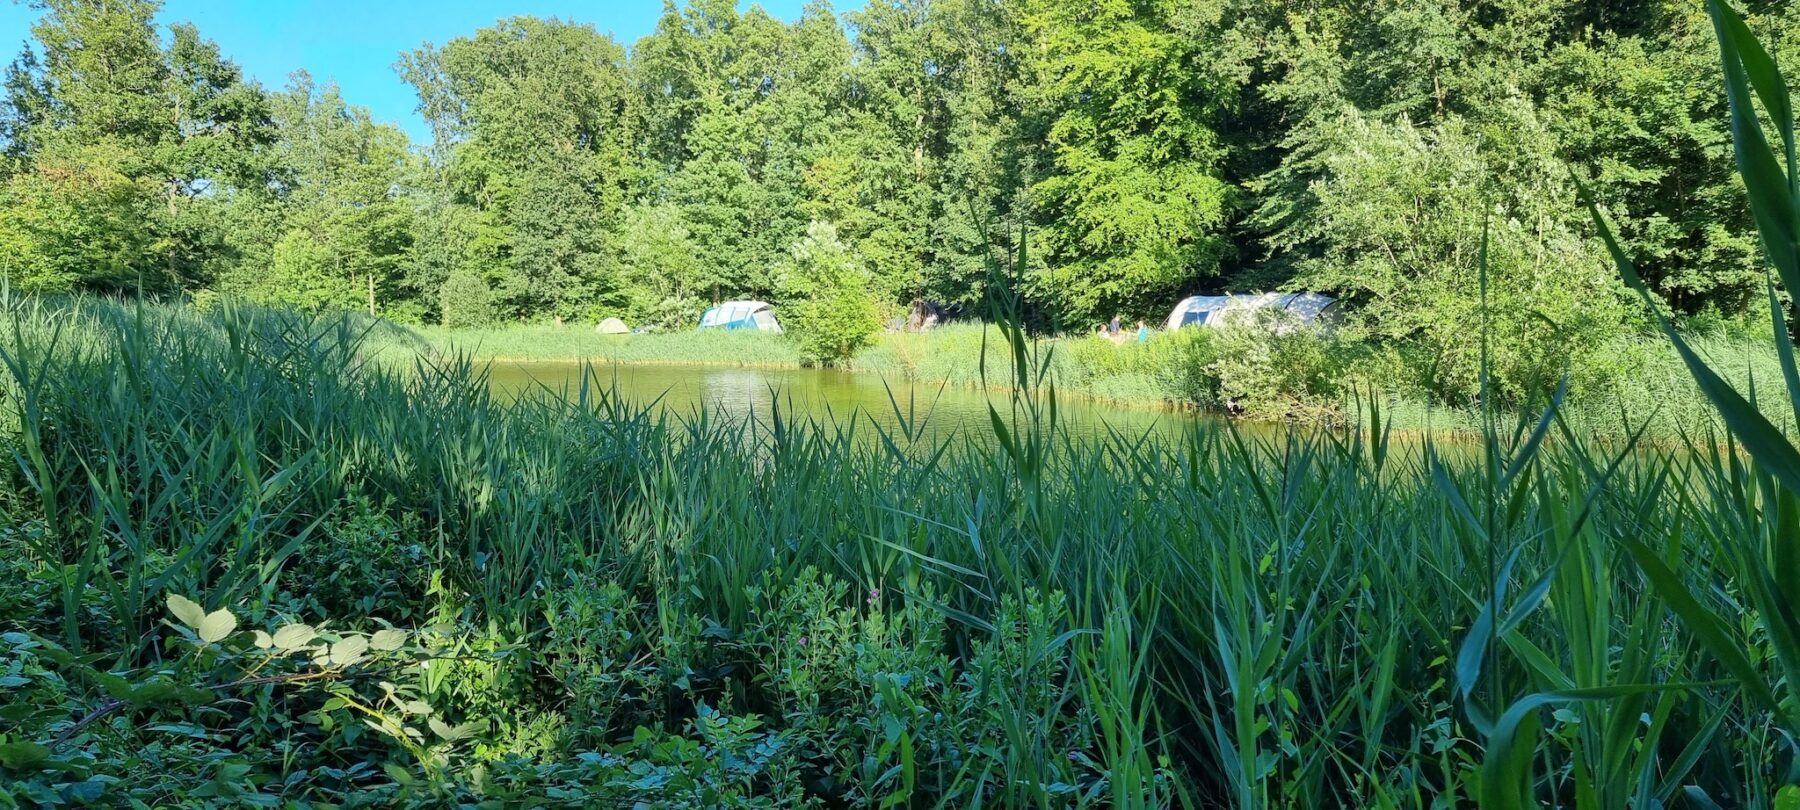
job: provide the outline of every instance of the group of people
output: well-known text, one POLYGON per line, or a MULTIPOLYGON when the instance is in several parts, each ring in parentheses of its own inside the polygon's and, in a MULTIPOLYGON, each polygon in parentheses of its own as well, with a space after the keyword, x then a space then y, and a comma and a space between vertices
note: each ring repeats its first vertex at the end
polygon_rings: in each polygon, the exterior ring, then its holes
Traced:
MULTIPOLYGON (((1109 323, 1098 326, 1097 336, 1111 341, 1116 345, 1122 344, 1128 339, 1129 335, 1122 326, 1122 317, 1116 313, 1109 323)), ((1141 320, 1137 324, 1135 332, 1136 340, 1141 343, 1148 341, 1149 331, 1145 322, 1141 320)))

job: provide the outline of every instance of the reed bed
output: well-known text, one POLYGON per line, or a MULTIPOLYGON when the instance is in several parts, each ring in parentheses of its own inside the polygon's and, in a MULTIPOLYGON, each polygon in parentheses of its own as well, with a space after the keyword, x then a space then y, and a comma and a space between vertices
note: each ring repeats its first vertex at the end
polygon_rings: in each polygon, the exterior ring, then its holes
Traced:
MULTIPOLYGON (((1800 417, 1800 375, 1788 329, 1796 312, 1769 284, 1770 325, 1784 396, 1735 389, 1669 321, 1652 315, 1725 430, 1701 426, 1677 442, 1644 443, 1645 419, 1620 436, 1585 432, 1561 413, 1569 382, 1515 420, 1494 409, 1484 366, 1477 441, 1396 440, 1372 394, 1359 430, 1249 434, 1201 421, 1184 435, 1071 436, 1058 422, 1053 355, 1025 339, 1002 290, 994 305, 1009 391, 991 405, 988 442, 925 431, 909 405, 893 401, 898 427, 798 418, 778 407, 748 420, 671 416, 593 383, 500 401, 468 359, 420 353, 410 369, 370 360, 367 327, 232 306, 213 314, 91 302, 5 301, 5 441, 13 456, 0 499, 0 804, 23 805, 366 807, 946 807, 1789 808, 1800 806, 1800 452, 1769 411, 1800 417)), ((1800 170, 1787 84, 1741 17, 1712 0, 1735 146, 1768 261, 1789 292, 1800 288, 1800 170)), ((1622 276, 1655 314, 1654 300, 1590 203, 1622 276)))
POLYGON ((886 433, 853 416, 830 424, 773 411, 748 421, 671 417, 595 383, 500 402, 469 360, 423 358, 409 371, 366 361, 356 325, 263 311, 192 312, 14 301, 7 399, 16 411, 4 514, 6 663, 24 679, 0 721, 17 784, 60 795, 84 784, 117 801, 189 800, 222 760, 245 763, 237 790, 278 802, 580 806, 615 801, 697 806, 774 804, 1441 807, 1514 798, 1563 806, 1772 806, 1794 763, 1780 717, 1739 675, 1781 681, 1769 628, 1742 590, 1782 531, 1768 516, 1782 501, 1729 443, 1700 438, 1679 449, 1585 440, 1550 416, 1493 426, 1480 444, 1392 439, 1375 409, 1372 430, 1248 435, 1205 423, 1179 439, 1118 434, 1074 439, 1056 425, 1054 395, 1029 378, 995 403, 992 442, 936 437, 911 418, 886 433), (350 733, 324 683, 373 691, 357 667, 301 654, 262 665, 286 678, 173 701, 120 699, 107 685, 221 681, 217 669, 258 650, 249 638, 208 639, 170 619, 170 594, 234 618, 233 628, 411 629, 419 664, 368 675, 409 690, 461 736, 408 745, 405 734, 350 733), (1713 653, 1719 642, 1734 644, 1747 671, 1713 653))

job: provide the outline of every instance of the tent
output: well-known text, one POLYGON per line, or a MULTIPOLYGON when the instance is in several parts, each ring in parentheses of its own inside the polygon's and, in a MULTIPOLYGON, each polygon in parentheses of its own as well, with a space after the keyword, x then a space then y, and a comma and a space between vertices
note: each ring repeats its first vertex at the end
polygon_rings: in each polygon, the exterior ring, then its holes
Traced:
POLYGON ((716 328, 732 330, 741 329, 775 332, 782 332, 781 327, 770 304, 760 301, 729 301, 709 308, 703 314, 699 323, 700 330, 716 328))
POLYGON ((618 335, 619 334, 628 334, 630 331, 627 325, 620 319, 616 317, 608 317, 601 321, 597 326, 595 331, 600 334, 618 335))
POLYGON ((962 317, 963 311, 959 305, 941 303, 917 298, 912 305, 902 327, 907 331, 924 332, 937 327, 948 321, 962 317))
POLYGON ((1166 324, 1166 329, 1173 330, 1190 325, 1201 325, 1213 327, 1254 324, 1261 318, 1272 318, 1276 331, 1285 331, 1295 325, 1334 325, 1341 317, 1337 299, 1317 293, 1291 293, 1231 294, 1216 296, 1193 296, 1182 300, 1172 311, 1166 324))

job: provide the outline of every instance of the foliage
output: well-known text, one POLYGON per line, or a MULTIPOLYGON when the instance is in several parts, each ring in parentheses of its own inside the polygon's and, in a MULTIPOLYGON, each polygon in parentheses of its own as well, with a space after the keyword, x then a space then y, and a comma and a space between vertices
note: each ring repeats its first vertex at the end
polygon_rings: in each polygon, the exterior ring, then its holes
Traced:
POLYGON ((269 100, 280 137, 273 146, 274 160, 288 171, 281 214, 283 231, 269 249, 266 267, 241 267, 221 280, 220 287, 253 301, 309 308, 377 312, 378 300, 395 300, 394 288, 404 284, 403 269, 411 261, 412 209, 400 196, 401 179, 408 159, 405 134, 393 126, 373 124, 367 110, 348 105, 333 84, 319 89, 303 71, 292 76, 290 88, 269 100))
POLYGON ((628 99, 624 48, 587 25, 519 16, 438 47, 428 45, 403 56, 397 69, 420 95, 420 108, 435 132, 438 161, 427 193, 476 213, 477 235, 499 267, 482 266, 464 257, 443 270, 449 278, 492 273, 494 304, 502 315, 537 313, 574 316, 580 304, 617 288, 606 267, 607 226, 623 209, 625 184, 630 178, 622 117, 628 99))
MULTIPOLYGON (((1387 359, 1379 386, 1460 410, 1481 405, 1479 320, 1488 327, 1489 399, 1513 407, 1546 395, 1568 374, 1571 402, 1603 402, 1630 387, 1617 362, 1647 325, 1605 266, 1570 180, 1579 177, 1617 224, 1622 248, 1674 315, 1741 318, 1757 299, 1756 239, 1733 168, 1705 14, 1693 2, 1319 2, 1299 9, 1266 0, 1074 4, 1020 0, 876 0, 840 17, 816 4, 787 21, 722 0, 670 5, 652 33, 628 47, 587 24, 519 16, 403 55, 396 69, 417 91, 433 142, 419 145, 301 72, 277 93, 248 82, 193 26, 156 26, 156 1, 55 0, 7 75, 0 113, 0 236, 6 280, 18 290, 207 294, 460 328, 615 317, 655 330, 687 326, 708 301, 756 297, 843 311, 819 317, 852 327, 801 348, 813 361, 847 362, 868 324, 855 285, 883 317, 919 299, 983 308, 995 256, 1014 257, 1028 327, 1053 334, 1117 313, 1157 319, 1185 293, 1310 288, 1342 296, 1353 314, 1350 340, 1387 359), (812 222, 830 222, 859 279, 794 264, 812 222)), ((1120 396, 1139 396, 1179 373, 1139 369, 1099 387, 1120 396)), ((1795 5, 1759 4, 1746 23, 1759 32, 1793 27, 1795 5)), ((1796 59, 1794 38, 1773 39, 1777 61, 1796 59)))
POLYGON ((671 205, 633 206, 626 214, 619 242, 620 269, 624 279, 622 300, 612 312, 621 313, 629 324, 656 329, 688 327, 696 323, 705 306, 701 293, 705 287, 706 275, 691 234, 682 220, 680 211, 671 205))
MULTIPOLYGON (((1736 644, 1754 677, 1776 683, 1776 642, 1721 582, 1743 582, 1763 557, 1732 551, 1768 536, 1755 479, 1728 474, 1734 455, 1711 441, 1672 449, 1589 440, 1539 441, 1530 421, 1489 433, 1480 446, 1409 443, 1375 425, 1348 432, 1243 433, 1208 425, 1182 436, 1071 435, 1028 408, 997 413, 994 441, 941 444, 915 428, 853 442, 850 426, 793 418, 774 431, 699 412, 679 421, 628 405, 591 380, 582 394, 496 400, 472 365, 426 357, 406 371, 367 361, 354 324, 223 305, 208 313, 40 301, 10 309, 8 442, 18 465, 0 490, 0 679, 0 784, 16 802, 330 803, 345 806, 535 805, 786 806, 802 803, 1170 806, 1415 805, 1512 786, 1550 799, 1589 786, 1611 807, 1704 791, 1736 806, 1771 807, 1791 764, 1773 715, 1712 649, 1736 644), (1552 693, 1542 730, 1496 731, 1506 705, 1552 693), (1655 581, 1635 575, 1640 547, 1683 564, 1655 581), (313 654, 281 654, 284 628, 302 622, 313 654), (1494 582, 1502 620, 1483 625, 1486 585, 1494 582), (1492 651, 1468 639, 1482 625, 1495 632, 1492 651), (1668 618, 1715 611, 1713 625, 1668 618)), ((1084 339, 1122 372, 1162 355, 1230 360, 1269 334, 1190 331, 1127 347, 1084 339)), ((1303 369, 1331 363, 1330 343, 1300 337, 1265 349, 1303 369)), ((1244 378, 1303 391, 1309 378, 1256 373, 1244 378)))
POLYGON ((793 245, 790 265, 783 269, 779 281, 784 293, 785 328, 794 331, 803 359, 813 362, 830 364, 846 362, 868 343, 881 328, 880 316, 869 292, 870 276, 839 238, 835 227, 829 223, 815 222, 809 226, 805 237, 793 245))
POLYGON ((491 325, 496 317, 493 292, 486 280, 478 274, 462 270, 456 270, 446 279, 439 293, 438 312, 441 323, 450 328, 470 328, 491 325))
POLYGON ((32 30, 41 53, 19 63, 32 68, 15 73, 9 89, 14 118, 27 126, 11 136, 16 155, 7 180, 7 205, 0 209, 0 233, 19 257, 19 275, 26 284, 47 289, 182 290, 208 285, 234 259, 228 219, 233 208, 259 199, 270 178, 257 154, 274 139, 265 96, 189 24, 171 26, 166 46, 150 19, 159 5, 145 0, 99 4, 73 0, 55 0, 32 30))
POLYGON ((1222 36, 1225 3, 1108 3, 1085 7, 1056 2, 1023 3, 1033 82, 1029 90, 1046 121, 1047 160, 1053 167, 1032 189, 1045 210, 1049 267, 1030 286, 1076 322, 1102 318, 1123 307, 1139 314, 1179 299, 1187 286, 1214 274, 1226 249, 1222 233, 1231 194, 1217 167, 1224 154, 1212 125, 1243 78, 1242 54, 1233 52, 1234 38, 1222 36))
MULTIPOLYGON (((1363 333, 1392 342, 1414 344, 1428 356, 1423 383, 1436 398, 1453 403, 1468 403, 1479 397, 1483 350, 1504 401, 1516 403, 1552 389, 1563 374, 1578 367, 1585 351, 1625 332, 1624 300, 1616 282, 1605 272, 1592 246, 1579 235, 1573 188, 1557 176, 1562 167, 1546 155, 1509 167, 1517 183, 1481 180, 1495 175, 1477 146, 1482 137, 1454 121, 1427 133, 1406 124, 1383 125, 1353 111, 1330 125, 1331 135, 1319 137, 1317 159, 1328 179, 1313 186, 1313 207, 1306 220, 1291 224, 1284 239, 1328 245, 1317 257, 1300 261, 1298 279, 1310 286, 1350 291, 1362 304, 1358 312, 1363 333)), ((1515 132, 1529 132, 1536 126, 1528 109, 1513 105, 1520 118, 1511 124, 1515 132)))

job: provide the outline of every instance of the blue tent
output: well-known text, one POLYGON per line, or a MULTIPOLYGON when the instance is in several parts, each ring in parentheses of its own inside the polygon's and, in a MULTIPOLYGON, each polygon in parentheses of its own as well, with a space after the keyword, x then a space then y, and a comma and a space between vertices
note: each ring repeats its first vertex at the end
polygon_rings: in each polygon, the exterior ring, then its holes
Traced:
POLYGON ((717 328, 730 330, 743 329, 762 331, 781 332, 782 328, 776 319, 771 305, 761 301, 728 301, 707 309, 700 319, 699 326, 701 330, 717 328))

